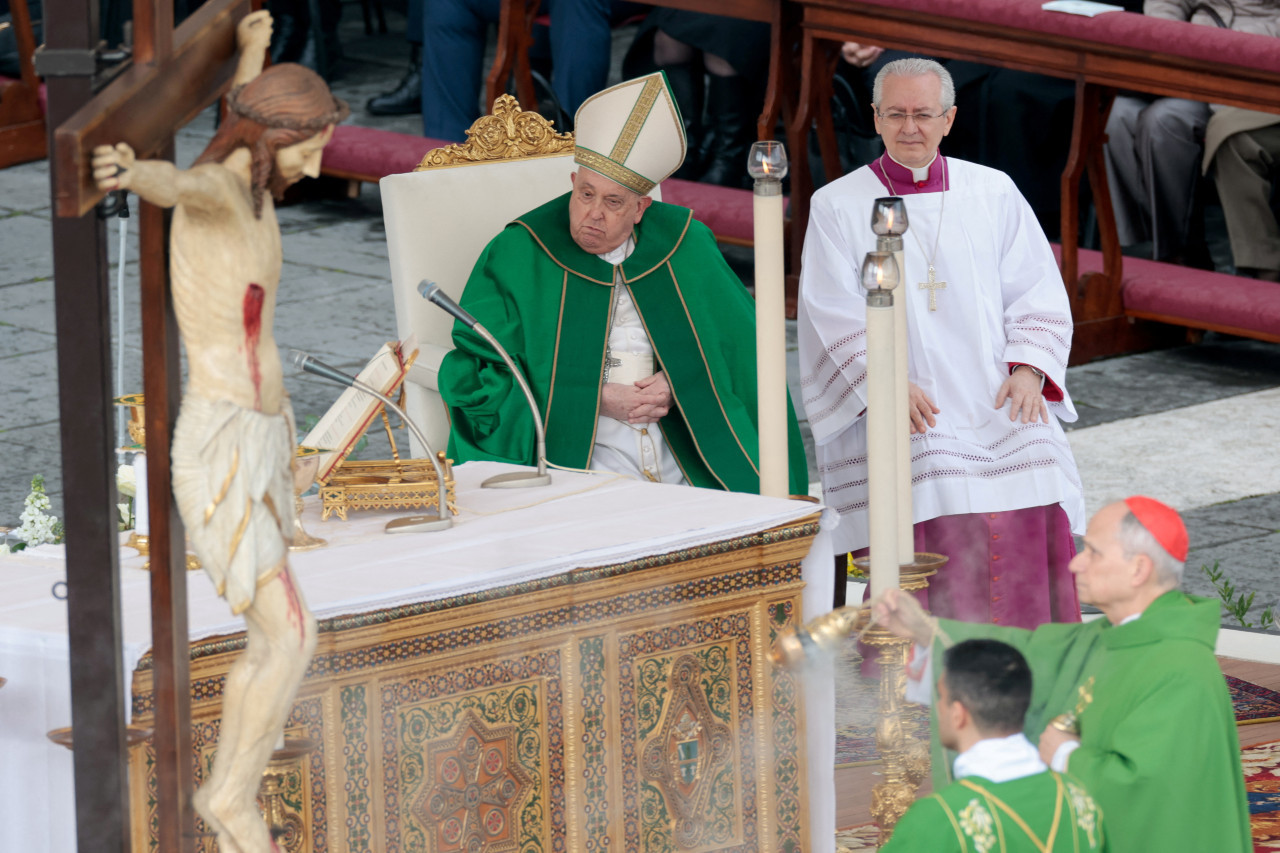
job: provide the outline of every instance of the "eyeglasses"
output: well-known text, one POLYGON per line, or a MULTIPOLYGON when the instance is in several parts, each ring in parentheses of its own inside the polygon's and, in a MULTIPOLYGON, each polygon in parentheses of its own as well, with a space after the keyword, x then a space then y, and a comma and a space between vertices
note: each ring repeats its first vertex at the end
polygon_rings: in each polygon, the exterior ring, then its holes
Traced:
POLYGON ((899 112, 881 113, 877 109, 877 115, 885 122, 892 125, 903 125, 907 119, 913 120, 916 125, 922 126, 945 116, 945 111, 937 114, 924 113, 908 114, 899 112))

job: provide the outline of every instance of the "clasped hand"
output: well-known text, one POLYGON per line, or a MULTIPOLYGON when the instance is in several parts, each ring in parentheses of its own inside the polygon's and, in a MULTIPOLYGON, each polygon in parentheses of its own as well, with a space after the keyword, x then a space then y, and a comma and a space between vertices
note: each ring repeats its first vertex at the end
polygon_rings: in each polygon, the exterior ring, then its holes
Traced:
POLYGON ((602 386, 601 403, 601 414, 629 424, 648 424, 657 422, 669 412, 673 399, 665 373, 661 371, 629 385, 620 383, 606 383, 602 386))

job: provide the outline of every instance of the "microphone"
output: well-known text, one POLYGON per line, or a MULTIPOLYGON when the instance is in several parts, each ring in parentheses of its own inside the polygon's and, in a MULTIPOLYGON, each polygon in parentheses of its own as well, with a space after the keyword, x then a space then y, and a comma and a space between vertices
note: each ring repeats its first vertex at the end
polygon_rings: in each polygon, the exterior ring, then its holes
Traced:
POLYGON ((418 284, 418 291, 423 298, 435 304, 453 316, 469 328, 475 328, 479 322, 447 294, 434 282, 425 279, 418 284))
POLYGON ((304 371, 357 390, 374 397, 398 414, 423 446, 435 470, 438 486, 438 499, 437 512, 434 518, 428 515, 405 517, 388 522, 384 531, 389 533, 443 530, 452 526, 452 520, 447 511, 447 487, 442 465, 421 430, 400 406, 391 399, 365 383, 320 361, 304 351, 293 349, 290 358, 294 365, 304 371))
POLYGON ((551 477, 547 469, 545 432, 537 405, 527 381, 507 352, 485 327, 433 282, 425 279, 418 284, 418 291, 422 297, 441 308, 481 336, 497 353, 512 372, 525 397, 532 414, 536 435, 537 472, 523 471, 506 473, 493 476, 482 482, 481 486, 491 488, 514 488, 550 485, 551 477))

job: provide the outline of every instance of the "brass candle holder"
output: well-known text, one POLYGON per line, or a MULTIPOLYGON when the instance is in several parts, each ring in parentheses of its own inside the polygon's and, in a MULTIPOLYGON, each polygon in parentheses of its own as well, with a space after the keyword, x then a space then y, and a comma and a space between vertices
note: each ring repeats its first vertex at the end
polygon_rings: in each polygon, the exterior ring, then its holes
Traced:
MULTIPOLYGON (((858 630, 861 641, 878 649, 881 674, 876 744, 885 766, 883 778, 872 790, 871 813, 880 831, 880 846, 887 842, 896 824, 915 799, 918 786, 930 770, 929 744, 910 735, 903 723, 906 683, 906 663, 911 643, 869 623, 870 615, 866 605, 852 605, 833 610, 778 638, 771 656, 774 665, 792 668, 819 654, 834 654, 846 637, 858 630)), ((929 579, 948 561, 944 555, 916 552, 912 563, 900 565, 900 588, 908 593, 927 588, 929 579)), ((869 572, 869 558, 864 557, 853 560, 859 568, 869 572)))
POLYGON ((273 838, 281 848, 289 853, 299 853, 306 848, 306 827, 302 816, 286 808, 285 799, 290 775, 300 771, 302 762, 319 746, 318 742, 309 738, 286 738, 283 746, 274 750, 263 775, 259 791, 259 799, 265 820, 273 838))
MULTIPOLYGON (((876 746, 885 764, 884 778, 872 789, 871 814, 880 830, 880 846, 888 841, 897 822, 914 801, 919 784, 930 771, 930 744, 921 741, 908 733, 903 723, 906 683, 906 666, 912 640, 899 638, 878 627, 872 627, 863 638, 863 642, 878 649, 881 671, 879 719, 876 730, 876 746)), ((948 560, 942 555, 916 551, 913 563, 900 565, 900 588, 905 592, 911 593, 928 587, 928 581, 948 560)), ((863 557, 854 561, 861 569, 870 570, 863 557)))

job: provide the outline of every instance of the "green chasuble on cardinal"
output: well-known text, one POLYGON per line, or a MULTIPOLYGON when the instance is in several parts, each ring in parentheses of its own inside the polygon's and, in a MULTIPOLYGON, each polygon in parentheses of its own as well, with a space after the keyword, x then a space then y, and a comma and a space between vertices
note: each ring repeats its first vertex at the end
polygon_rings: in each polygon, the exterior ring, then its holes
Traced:
MULTIPOLYGON (((997 639, 1020 649, 1033 671, 1033 694, 1024 732, 1035 743, 1055 716, 1079 708, 1080 745, 1069 757, 1066 770, 1086 787, 1106 815, 1109 845, 1113 851, 1160 851, 1164 853, 1246 853, 1253 850, 1234 713, 1226 683, 1213 652, 1220 624, 1220 602, 1173 591, 1161 595, 1136 620, 1114 627, 1104 617, 1087 623, 1042 625, 1033 631, 939 620, 940 632, 956 642, 977 637, 997 639)), ((946 785, 949 762, 935 747, 934 770, 936 789, 946 785)), ((942 642, 936 641, 932 660, 941 660, 942 642)))
POLYGON ((1051 770, 999 783, 976 776, 966 777, 913 804, 898 822, 888 843, 880 848, 881 853, 1090 853, 1119 849, 1106 843, 1101 810, 1079 782, 1051 770))
MULTIPOLYGON (((744 492, 759 491, 754 303, 716 246, 710 231, 688 209, 655 201, 633 229, 634 250, 619 266, 619 284, 628 288, 655 351, 657 369, 665 371, 675 403, 657 425, 690 485, 744 492)), ((460 303, 504 345, 529 382, 545 427, 548 462, 574 468, 589 468, 594 447, 615 283, 615 266, 577 246, 569 231, 568 193, 511 222, 484 250, 468 281, 460 303)), ((507 367, 480 336, 458 322, 452 335, 456 348, 444 358, 438 382, 452 420, 448 454, 457 461, 494 460, 535 465, 535 432, 527 402, 507 367)), ((794 494, 808 494, 807 464, 793 411, 789 419, 790 488, 794 494)))

